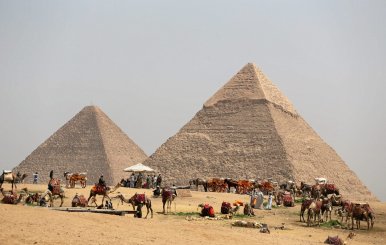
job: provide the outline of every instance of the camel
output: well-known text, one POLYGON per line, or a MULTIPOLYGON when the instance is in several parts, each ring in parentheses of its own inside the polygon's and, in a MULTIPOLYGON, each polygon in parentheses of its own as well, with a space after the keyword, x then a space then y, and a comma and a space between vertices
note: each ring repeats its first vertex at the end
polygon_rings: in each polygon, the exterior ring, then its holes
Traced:
POLYGON ((130 204, 133 206, 133 210, 135 210, 136 205, 137 207, 137 212, 138 210, 141 214, 142 212, 142 208, 143 204, 145 204, 147 209, 147 213, 145 217, 145 219, 146 219, 149 213, 149 209, 151 212, 151 218, 153 218, 153 211, 151 201, 149 198, 147 198, 145 194, 139 194, 135 193, 130 199, 126 199, 123 195, 119 193, 115 198, 119 198, 120 199, 122 204, 123 204, 123 202, 130 204))
POLYGON ((333 206, 341 206, 342 202, 342 195, 340 195, 332 194, 330 198, 332 205, 333 206))
POLYGON ((88 205, 87 200, 84 196, 85 195, 78 195, 77 192, 73 199, 71 203, 72 205, 72 207, 86 207, 88 205))
POLYGON ((299 188, 305 196, 310 196, 312 191, 312 185, 306 184, 306 183, 302 181, 300 185, 300 188, 299 188))
POLYGON ((311 223, 315 223, 315 222, 317 218, 318 225, 319 227, 321 219, 321 215, 322 201, 314 200, 313 200, 310 205, 309 204, 308 211, 307 226, 311 226, 311 223), (313 222, 312 220, 313 217, 313 222))
POLYGON ((26 196, 25 203, 28 204, 32 204, 36 202, 37 206, 38 205, 41 198, 41 194, 39 193, 30 193, 27 188, 23 188, 22 190, 26 193, 27 197, 26 196))
POLYGON ((102 201, 102 206, 104 202, 104 199, 107 197, 111 202, 111 198, 107 195, 117 190, 122 185, 119 183, 111 189, 110 187, 100 186, 102 185, 97 184, 93 186, 90 190, 89 198, 87 199, 87 203, 89 203, 89 202, 92 197, 95 198, 96 198, 97 195, 101 195, 103 196, 102 201))
POLYGON ((372 229, 374 224, 374 219, 375 217, 373 212, 369 205, 370 204, 353 204, 351 217, 352 223, 351 229, 353 230, 354 228, 354 218, 356 221, 357 228, 359 231, 360 227, 360 221, 363 220, 367 222, 367 230, 371 229, 370 228, 370 223, 372 229))
POLYGON ((7 172, 3 171, 3 172, 0 176, 0 188, 1 188, 4 182, 12 183, 12 189, 13 191, 13 187, 17 188, 16 183, 17 182, 21 182, 28 176, 27 174, 23 174, 20 178, 17 177, 15 173, 11 172, 7 172))
POLYGON ((331 200, 328 198, 323 198, 322 202, 321 211, 322 218, 325 214, 325 221, 328 221, 328 217, 331 221, 332 205, 331 200))
POLYGON ((306 199, 302 202, 301 207, 300 218, 300 222, 303 222, 301 221, 305 222, 304 215, 305 210, 307 210, 310 206, 313 201, 312 199, 306 199))
POLYGON ((164 188, 163 188, 161 193, 163 206, 163 214, 165 214, 165 204, 167 204, 167 208, 166 212, 167 214, 170 210, 171 212, 171 205, 174 200, 176 196, 175 191, 170 189, 164 188))
POLYGON ((64 200, 63 200, 65 196, 64 195, 64 190, 60 188, 60 190, 59 192, 55 191, 52 191, 48 189, 43 193, 40 200, 44 199, 48 194, 49 197, 50 205, 51 207, 55 206, 53 204, 53 200, 55 196, 58 196, 61 200, 60 208, 61 207, 62 207, 64 200))
POLYGON ((340 195, 339 189, 333 184, 328 183, 321 185, 321 194, 324 196, 326 196, 330 194, 339 195, 340 195))
POLYGON ((3 189, 4 188, 0 188, 0 192, 2 193, 3 197, 3 199, 1 201, 2 203, 7 204, 12 204, 16 205, 16 204, 20 203, 25 194, 26 193, 20 193, 18 197, 17 193, 15 191, 11 191, 11 193, 5 193, 3 189))
POLYGON ((190 186, 193 185, 197 186, 196 187, 197 192, 198 190, 199 185, 202 185, 204 189, 205 192, 207 192, 208 184, 207 180, 200 178, 195 178, 197 179, 193 179, 189 181, 190 186))
POLYGON ((284 190, 279 190, 279 191, 275 193, 275 199, 278 206, 282 204, 287 207, 293 207, 295 206, 294 199, 293 195, 289 192, 284 190))

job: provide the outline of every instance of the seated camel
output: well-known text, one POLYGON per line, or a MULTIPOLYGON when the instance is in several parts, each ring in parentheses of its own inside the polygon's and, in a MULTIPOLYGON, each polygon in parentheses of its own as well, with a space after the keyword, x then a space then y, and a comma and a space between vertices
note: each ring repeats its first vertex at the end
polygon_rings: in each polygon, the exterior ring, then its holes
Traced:
POLYGON ((136 206, 138 211, 141 213, 142 213, 142 206, 146 204, 147 212, 145 217, 146 219, 149 213, 149 209, 151 212, 151 218, 153 218, 153 211, 151 201, 151 199, 147 198, 145 194, 139 194, 135 193, 130 199, 126 199, 123 195, 119 193, 118 195, 114 197, 120 199, 122 204, 123 204, 123 202, 130 204, 134 207, 133 208, 134 211, 136 206))
POLYGON ((21 189, 25 192, 27 196, 25 200, 25 203, 28 204, 32 204, 36 203, 36 205, 39 205, 39 202, 41 198, 41 193, 35 192, 37 193, 30 193, 28 189, 25 187, 26 188, 21 189))
POLYGON ((87 200, 84 196, 85 195, 78 195, 77 192, 73 199, 71 203, 72 205, 72 207, 86 207, 88 205, 87 200))
POLYGON ((23 198, 25 194, 26 193, 21 193, 18 195, 16 191, 12 191, 9 193, 5 193, 3 189, 4 188, 0 188, 0 191, 3 196, 3 199, 1 201, 2 203, 7 204, 12 204, 16 205, 16 204, 20 203, 23 198))

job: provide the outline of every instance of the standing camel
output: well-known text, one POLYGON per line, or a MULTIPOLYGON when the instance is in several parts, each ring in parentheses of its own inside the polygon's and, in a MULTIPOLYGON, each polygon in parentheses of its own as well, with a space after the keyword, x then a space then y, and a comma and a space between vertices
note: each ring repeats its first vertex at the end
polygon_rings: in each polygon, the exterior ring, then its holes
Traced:
POLYGON ((27 174, 23 174, 19 179, 13 172, 6 172, 2 171, 4 172, 0 175, 0 188, 1 188, 4 182, 12 183, 12 189, 13 191, 13 187, 17 188, 16 183, 17 181, 22 182, 27 176, 27 174))
POLYGON ((122 194, 119 194, 115 197, 113 198, 118 198, 120 199, 122 204, 123 204, 123 202, 130 204, 133 206, 133 210, 135 210, 136 205, 138 208, 136 209, 140 212, 142 212, 141 210, 144 203, 147 209, 147 213, 145 217, 145 219, 146 219, 149 213, 149 209, 151 212, 151 218, 153 218, 153 211, 152 206, 151 199, 147 198, 145 194, 139 194, 135 193, 130 199, 126 199, 122 194))
POLYGON ((171 212, 171 205, 174 200, 176 196, 175 192, 173 190, 169 189, 163 188, 161 193, 163 206, 163 214, 165 214, 165 205, 167 202, 167 208, 166 212, 167 214, 170 210, 171 212))
POLYGON ((87 205, 92 197, 96 198, 96 195, 101 195, 103 196, 102 201, 102 206, 104 202, 104 199, 107 197, 111 202, 111 198, 107 195, 117 190, 122 185, 119 183, 111 189, 112 188, 108 187, 102 186, 98 184, 94 185, 90 190, 89 198, 87 200, 87 205))

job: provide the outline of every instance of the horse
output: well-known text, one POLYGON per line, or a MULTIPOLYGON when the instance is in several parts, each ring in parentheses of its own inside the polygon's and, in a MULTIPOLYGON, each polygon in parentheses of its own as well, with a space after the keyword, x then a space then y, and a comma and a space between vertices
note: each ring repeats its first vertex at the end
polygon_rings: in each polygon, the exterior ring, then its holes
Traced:
POLYGON ((207 180, 201 178, 197 178, 195 179, 191 179, 189 182, 190 186, 193 185, 197 186, 196 187, 197 192, 198 190, 199 185, 202 185, 204 189, 204 190, 206 193, 208 188, 208 184, 207 180))

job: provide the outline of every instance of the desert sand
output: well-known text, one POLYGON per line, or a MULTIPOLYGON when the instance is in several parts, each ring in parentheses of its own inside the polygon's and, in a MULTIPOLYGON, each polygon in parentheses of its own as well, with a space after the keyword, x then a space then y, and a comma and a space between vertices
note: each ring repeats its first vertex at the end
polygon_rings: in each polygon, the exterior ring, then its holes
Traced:
MULTIPOLYGON (((161 198, 151 198, 155 217, 146 219, 134 218, 132 214, 123 216, 104 214, 63 212, 41 207, 22 205, 24 204, 12 205, 0 204, 0 211, 2 218, 0 225, 0 244, 132 244, 264 244, 322 244, 328 236, 339 236, 349 244, 386 244, 386 202, 373 202, 369 203, 376 213, 375 224, 373 230, 367 231, 365 222, 362 222, 362 230, 354 230, 356 236, 352 239, 347 239, 350 230, 337 228, 309 227, 299 221, 300 203, 291 208, 280 207, 269 210, 255 210, 256 216, 250 218, 244 217, 235 217, 231 220, 187 220, 187 213, 194 212, 199 212, 197 205, 201 203, 209 203, 215 208, 216 214, 220 215, 220 206, 223 201, 234 202, 235 200, 248 201, 249 196, 235 194, 192 191, 192 197, 177 197, 172 207, 172 214, 165 215, 161 214, 162 208, 161 198), (259 229, 230 226, 236 220, 255 221, 268 224, 271 234, 260 233, 259 229), (281 226, 284 222, 285 230, 274 229, 275 226, 281 226)), ((84 190, 79 187, 72 189, 65 189, 66 198, 63 206, 67 207, 71 206, 71 200, 76 193, 85 195, 87 198, 91 186, 87 186, 84 190)), ((151 195, 151 190, 139 189, 120 188, 109 196, 114 196, 119 192, 129 197, 136 192, 151 195)), ((18 189, 26 187, 32 192, 39 191, 43 192, 47 186, 43 185, 19 184, 18 189)), ((133 210, 128 204, 121 205, 117 200, 113 200, 114 208, 120 210, 133 210)), ((55 206, 60 205, 60 199, 54 201, 55 206)), ((9 184, 4 184, 6 191, 11 188, 9 184)), ((100 204, 102 197, 98 195, 97 200, 100 204)), ((145 215, 147 208, 142 208, 145 215)), ((332 218, 337 219, 333 212, 332 218)))

